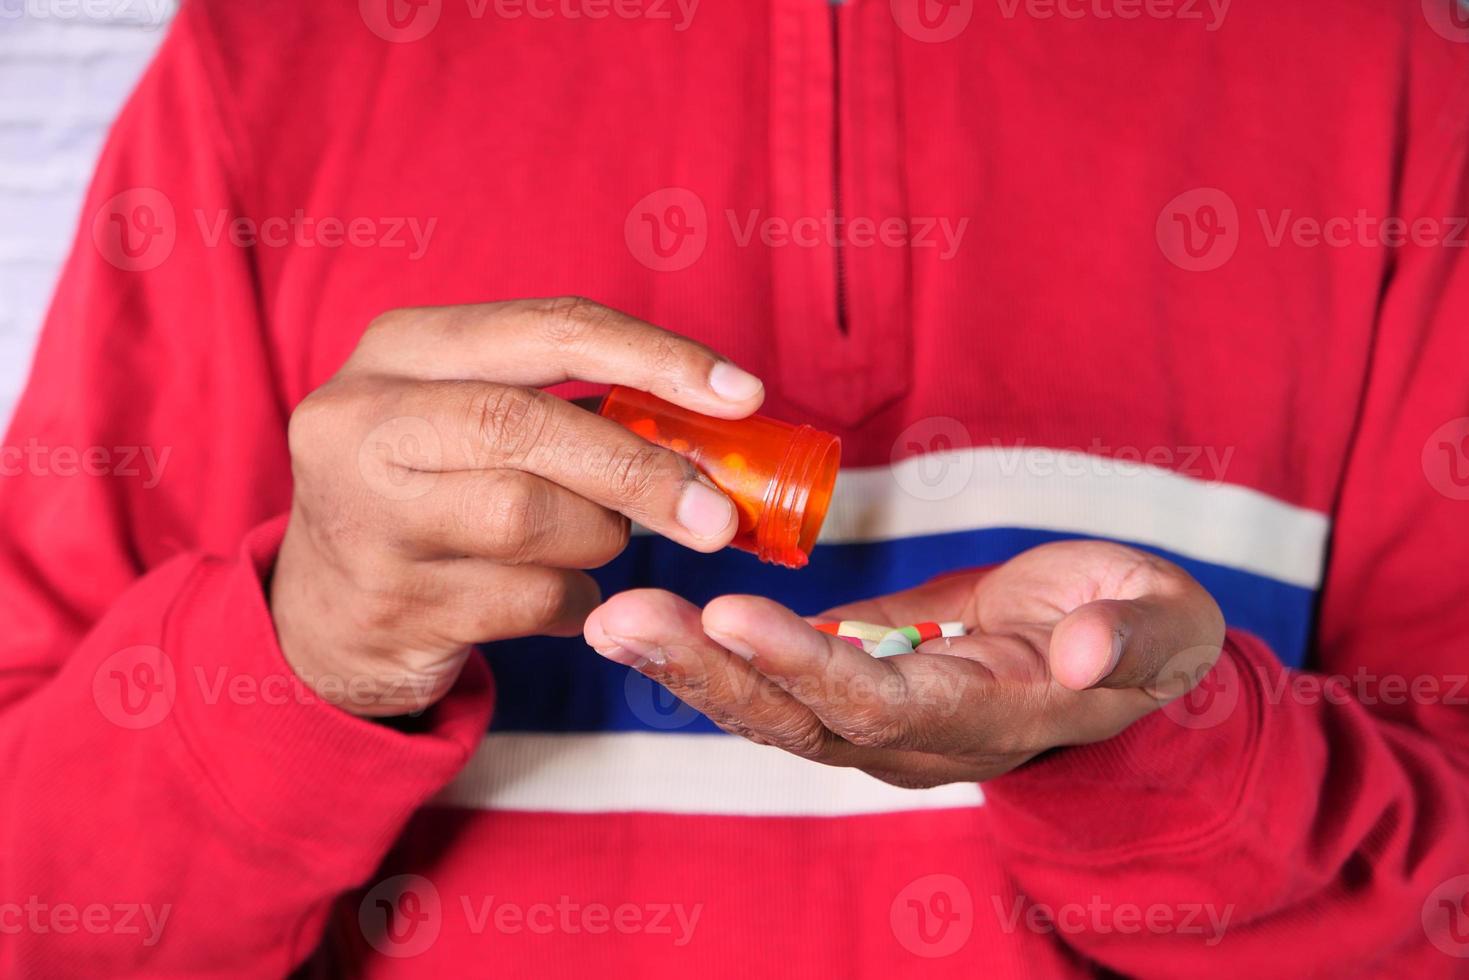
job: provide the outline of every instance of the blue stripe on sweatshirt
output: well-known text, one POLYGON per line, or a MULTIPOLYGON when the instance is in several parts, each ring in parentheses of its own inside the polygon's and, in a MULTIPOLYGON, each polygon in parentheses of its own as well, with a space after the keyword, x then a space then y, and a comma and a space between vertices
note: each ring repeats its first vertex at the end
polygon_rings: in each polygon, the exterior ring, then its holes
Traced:
MULTIPOLYGON (((1036 545, 1078 536, 1031 529, 988 528, 885 541, 820 545, 807 568, 795 572, 760 563, 750 556, 730 549, 710 556, 697 553, 655 536, 637 536, 619 559, 594 573, 606 595, 636 587, 665 588, 701 605, 720 594, 741 593, 768 596, 807 616, 855 600, 913 587, 944 571, 997 563, 1036 545)), ((631 670, 604 660, 580 640, 538 637, 486 645, 483 649, 496 677, 498 692, 492 730, 539 732, 650 731, 717 732, 707 719, 673 699, 660 686, 631 670)), ((1218 600, 1230 625, 1260 635, 1287 665, 1299 667, 1305 660, 1316 592, 1255 574, 1147 548, 1189 570, 1218 600)))

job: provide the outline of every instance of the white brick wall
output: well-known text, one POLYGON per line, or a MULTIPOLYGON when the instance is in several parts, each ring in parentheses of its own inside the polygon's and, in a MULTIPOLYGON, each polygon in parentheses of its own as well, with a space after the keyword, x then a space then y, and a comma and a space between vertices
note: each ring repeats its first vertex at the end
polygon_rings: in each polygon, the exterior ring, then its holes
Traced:
POLYGON ((5 426, 27 373, 35 340, 59 270, 77 225, 80 202, 107 128, 161 38, 175 0, 0 0, 0 430, 5 426))

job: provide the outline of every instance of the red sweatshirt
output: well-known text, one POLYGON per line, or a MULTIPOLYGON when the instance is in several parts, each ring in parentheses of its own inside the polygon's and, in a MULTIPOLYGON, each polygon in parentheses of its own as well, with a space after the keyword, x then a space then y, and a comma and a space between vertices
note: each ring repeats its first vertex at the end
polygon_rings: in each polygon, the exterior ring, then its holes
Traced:
POLYGON ((412 4, 189 1, 110 138, 0 464, 0 973, 10 976, 274 977, 304 966, 376 976, 716 977, 1449 975, 1469 961, 1469 563, 1468 25, 1443 3, 1199 4, 753 0, 737 3, 425 0, 412 4), (676 588, 697 602, 730 590, 771 594, 804 613, 997 560, 1055 537, 1112 537, 1171 556, 1211 589, 1232 625, 1223 660, 1194 696, 1101 745, 1057 750, 992 783, 909 792, 734 739, 574 639, 487 646, 451 695, 424 716, 395 726, 356 719, 308 695, 281 658, 263 591, 291 495, 285 429, 292 407, 338 368, 373 315, 390 307, 585 293, 709 343, 766 379, 769 413, 830 428, 847 444, 834 512, 809 568, 789 573, 732 552, 704 557, 646 535, 599 575, 607 592, 637 584, 676 588))

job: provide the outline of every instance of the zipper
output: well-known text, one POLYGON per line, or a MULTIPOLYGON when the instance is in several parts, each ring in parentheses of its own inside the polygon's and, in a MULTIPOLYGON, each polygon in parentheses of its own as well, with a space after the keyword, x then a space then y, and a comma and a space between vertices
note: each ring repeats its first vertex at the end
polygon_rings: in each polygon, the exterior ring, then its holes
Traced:
POLYGON ((842 77, 840 11, 845 0, 828 0, 832 74, 832 187, 835 312, 838 330, 845 336, 848 332, 847 291, 847 266, 843 240, 844 229, 842 195, 843 170, 842 161, 842 77))

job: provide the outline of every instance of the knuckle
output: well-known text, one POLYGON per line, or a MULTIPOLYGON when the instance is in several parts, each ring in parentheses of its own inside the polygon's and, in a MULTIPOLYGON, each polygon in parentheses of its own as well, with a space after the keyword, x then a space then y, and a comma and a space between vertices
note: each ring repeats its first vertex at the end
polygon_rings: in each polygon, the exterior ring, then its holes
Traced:
POLYGON ((489 522, 496 544, 497 558, 509 564, 521 564, 531 559, 537 551, 547 525, 547 511, 544 491, 534 480, 522 478, 506 477, 498 482, 493 492, 489 522))
POLYGON ((653 446, 643 446, 617 451, 609 461, 606 482, 613 495, 627 502, 644 502, 650 498, 667 474, 665 451, 653 446))
POLYGON ((618 314, 609 308, 585 297, 575 295, 556 298, 548 302, 545 307, 544 328, 548 339, 557 346, 574 346, 584 342, 588 337, 607 327, 617 319, 618 314))
POLYGON ((289 418, 287 436, 289 453, 295 463, 310 459, 332 444, 335 436, 347 415, 346 402, 333 382, 312 392, 296 406, 289 418))
POLYGON ((545 577, 542 581, 532 592, 529 608, 532 612, 532 621, 538 627, 545 627, 559 622, 565 613, 570 601, 571 592, 566 576, 552 575, 545 577))
POLYGON ((684 365, 686 349, 673 335, 660 331, 653 334, 647 342, 644 354, 645 361, 655 374, 664 374, 684 365))
POLYGON ((880 771, 868 771, 870 775, 898 788, 908 790, 916 790, 929 789, 957 780, 949 780, 934 774, 896 770, 882 770, 880 771))
POLYGON ((396 623, 400 617, 405 604, 411 605, 415 595, 415 583, 405 575, 404 563, 388 550, 376 548, 362 548, 357 550, 343 571, 357 600, 353 605, 359 624, 370 631, 382 630, 396 623))
POLYGON ((659 680, 677 697, 689 705, 729 720, 734 722, 735 716, 726 710, 724 705, 715 697, 709 676, 701 670, 669 672, 659 680))
POLYGON ((379 335, 386 332, 390 332, 413 318, 415 311, 409 308, 395 308, 381 312, 370 321, 364 334, 379 335))
POLYGON ((349 360, 349 366, 355 366, 365 361, 372 362, 381 360, 388 352, 395 336, 401 332, 402 327, 416 317, 417 311, 406 308, 396 308, 381 312, 370 320, 365 328, 349 360))
POLYGON ((880 748, 896 746, 902 743, 905 733, 905 726, 898 720, 875 716, 865 716, 841 728, 838 733, 847 741, 860 748, 880 748))
POLYGON ((470 405, 470 428, 486 446, 494 447, 496 452, 511 457, 524 456, 539 440, 548 419, 546 408, 539 396, 529 390, 506 386, 494 386, 472 398, 470 405))
POLYGON ((613 514, 614 522, 605 544, 594 558, 595 562, 591 567, 599 567, 613 560, 627 548, 631 539, 631 521, 621 514, 613 514))
POLYGON ((826 755, 830 747, 831 735, 820 723, 807 721, 794 723, 772 734, 772 739, 778 746, 791 753, 808 759, 817 759, 826 755))

